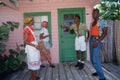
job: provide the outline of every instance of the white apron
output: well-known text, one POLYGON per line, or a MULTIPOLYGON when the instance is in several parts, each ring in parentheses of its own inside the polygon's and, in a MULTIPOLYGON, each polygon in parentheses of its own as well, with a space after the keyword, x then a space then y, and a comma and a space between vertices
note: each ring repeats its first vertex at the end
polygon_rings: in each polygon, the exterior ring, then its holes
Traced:
MULTIPOLYGON (((37 70, 40 69, 40 65, 41 65, 40 54, 39 50, 38 50, 34 47, 29 45, 26 45, 25 50, 26 53, 27 53, 27 64, 28 64, 28 69, 30 69, 30 70, 37 70)), ((34 37, 35 38, 34 32, 29 27, 25 27, 28 28, 34 37)), ((36 41, 31 42, 32 44, 38 45, 38 43, 36 41)), ((36 40, 36 39, 35 39, 36 40)))

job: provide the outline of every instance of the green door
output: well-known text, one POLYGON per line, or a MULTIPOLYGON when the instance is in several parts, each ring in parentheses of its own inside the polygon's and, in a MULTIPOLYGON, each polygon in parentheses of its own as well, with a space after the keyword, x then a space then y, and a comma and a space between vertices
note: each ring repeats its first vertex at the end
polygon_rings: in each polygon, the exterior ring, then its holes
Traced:
POLYGON ((66 26, 69 26, 74 23, 74 16, 76 15, 80 15, 80 22, 85 23, 85 9, 83 8, 71 8, 67 9, 58 9, 58 20, 59 28, 58 26, 59 32, 59 50, 60 56, 59 54, 60 58, 60 62, 73 61, 75 61, 77 59, 76 57, 75 44, 74 46, 75 42, 75 35, 74 31, 68 31, 60 27, 60 26, 63 22, 66 26))

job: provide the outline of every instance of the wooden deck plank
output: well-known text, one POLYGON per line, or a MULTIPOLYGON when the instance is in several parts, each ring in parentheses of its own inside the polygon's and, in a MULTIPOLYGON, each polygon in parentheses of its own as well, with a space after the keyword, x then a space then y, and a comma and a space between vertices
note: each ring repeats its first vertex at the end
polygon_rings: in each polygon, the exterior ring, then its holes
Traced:
POLYGON ((114 80, 120 79, 119 73, 120 74, 119 72, 120 68, 119 69, 113 68, 111 68, 113 67, 108 65, 108 64, 103 64, 104 70, 104 71, 109 72, 105 74, 108 75, 108 74, 112 77, 116 79, 114 80), (118 70, 118 72, 114 72, 117 70, 118 70), (113 71, 113 69, 114 69, 114 70, 113 71))
POLYGON ((85 64, 84 69, 85 72, 89 78, 89 80, 93 80, 94 79, 91 75, 90 76, 91 72, 87 66, 85 64))
POLYGON ((71 66, 71 71, 75 79, 76 80, 82 80, 82 78, 79 73, 78 70, 80 69, 73 67, 76 65, 73 63, 69 66, 71 66))
POLYGON ((52 68, 51 67, 47 67, 46 73, 45 76, 45 80, 52 80, 52 68))
POLYGON ((59 65, 58 63, 59 69, 59 80, 67 80, 66 77, 66 76, 63 64, 61 62, 59 65))
POLYGON ((29 70, 27 73, 26 71, 26 73, 22 80, 30 80, 30 79, 31 74, 29 70))
POLYGON ((65 63, 63 64, 65 69, 67 80, 74 80, 74 78, 71 72, 70 68, 70 64, 69 63, 65 63))
POLYGON ((108 80, 112 80, 110 79, 115 80, 120 80, 115 76, 113 76, 115 75, 111 73, 104 68, 103 68, 105 75, 105 76, 107 79, 108 80))
POLYGON ((52 78, 53 76, 52 80, 59 80, 58 68, 58 64, 55 64, 55 68, 53 70, 53 75, 52 78))
POLYGON ((11 76, 10 80, 18 80, 16 79, 17 77, 18 76, 21 74, 22 74, 23 70, 20 70, 16 72, 11 75, 12 77, 11 76))
MULTIPOLYGON (((83 69, 81 70, 79 70, 79 69, 75 67, 75 62, 67 62, 63 63, 55 64, 55 68, 51 68, 48 64, 44 65, 47 66, 43 68, 39 68, 41 69, 37 71, 37 76, 41 77, 40 78, 39 80, 98 80, 98 77, 91 76, 92 73, 96 71, 95 70, 92 65, 91 62, 86 61, 83 69)), ((103 63, 105 64, 101 64, 103 65, 103 69, 105 74, 105 76, 107 79, 108 80, 120 80, 119 71, 120 73, 120 66, 117 66, 110 63, 108 64, 103 63)), ((30 80, 30 72, 27 68, 22 71, 19 71, 17 72, 13 75, 12 76, 10 80, 30 80)))
POLYGON ((47 71, 47 66, 43 67, 45 68, 40 68, 39 72, 40 70, 40 72, 38 76, 41 78, 38 80, 45 80, 45 76, 47 71))
MULTIPOLYGON (((89 71, 89 72, 90 77, 92 73, 96 72, 91 63, 92 62, 85 62, 85 64, 89 71)), ((98 77, 94 76, 92 76, 93 79, 91 80, 98 80, 98 77)))
MULTIPOLYGON (((17 76, 15 80, 23 80, 23 78, 25 75, 29 70, 28 69, 24 69, 22 73, 17 76)), ((11 80, 12 80, 12 79, 11 78, 11 80)))

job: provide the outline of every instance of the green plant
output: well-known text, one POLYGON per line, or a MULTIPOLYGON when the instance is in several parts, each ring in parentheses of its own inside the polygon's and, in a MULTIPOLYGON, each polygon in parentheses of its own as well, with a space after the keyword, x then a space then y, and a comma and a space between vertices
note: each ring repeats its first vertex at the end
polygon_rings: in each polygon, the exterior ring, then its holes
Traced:
POLYGON ((4 52, 5 51, 5 47, 6 47, 4 43, 7 39, 8 41, 9 36, 9 32, 12 31, 14 31, 14 29, 19 27, 19 23, 17 22, 15 22, 7 21, 5 24, 4 21, 0 27, 0 54, 4 52))
POLYGON ((17 47, 17 50, 10 49, 9 51, 9 55, 4 55, 4 57, 1 53, 3 53, 5 50, 6 45, 3 43, 8 40, 9 36, 9 32, 12 31, 14 31, 14 29, 19 27, 19 23, 17 22, 13 22, 7 21, 5 24, 4 21, 0 27, 0 28, 0 80, 4 78, 3 77, 7 76, 7 74, 9 74, 10 72, 10 74, 15 71, 16 71, 21 68, 25 68, 24 67, 26 64, 24 61, 26 55, 24 50, 21 50, 19 45, 16 43, 17 47))
POLYGON ((96 9, 97 8, 100 10, 101 18, 107 20, 120 20, 120 1, 118 0, 103 0, 100 4, 96 5, 96 9))
MULTIPOLYGON (((23 69, 26 65, 25 61, 24 60, 26 56, 25 50, 20 49, 20 46, 17 46, 17 50, 10 49, 9 52, 10 53, 7 57, 7 55, 2 56, 0 53, 0 75, 6 74, 4 75, 8 76, 6 75, 9 74, 10 72, 10 74, 20 69, 23 69)), ((1 76, 0 78, 1 80, 1 76)))

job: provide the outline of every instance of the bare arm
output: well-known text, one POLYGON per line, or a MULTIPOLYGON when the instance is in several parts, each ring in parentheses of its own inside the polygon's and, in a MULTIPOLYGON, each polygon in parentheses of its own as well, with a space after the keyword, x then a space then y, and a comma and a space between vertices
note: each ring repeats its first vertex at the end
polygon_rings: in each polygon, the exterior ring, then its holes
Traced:
POLYGON ((89 30, 87 28, 86 33, 87 31, 87 37, 85 38, 89 38, 90 34, 89 30))
POLYGON ((107 34, 108 27, 104 27, 102 30, 103 32, 101 36, 98 40, 100 41, 104 39, 107 34))
POLYGON ((41 35, 40 33, 40 39, 43 39, 50 36, 51 35, 45 35, 45 37, 43 32, 41 35))
POLYGON ((69 27, 64 25, 65 24, 61 24, 61 27, 66 29, 69 30, 70 28, 69 27))

